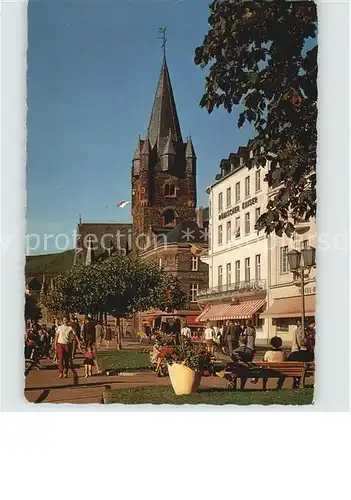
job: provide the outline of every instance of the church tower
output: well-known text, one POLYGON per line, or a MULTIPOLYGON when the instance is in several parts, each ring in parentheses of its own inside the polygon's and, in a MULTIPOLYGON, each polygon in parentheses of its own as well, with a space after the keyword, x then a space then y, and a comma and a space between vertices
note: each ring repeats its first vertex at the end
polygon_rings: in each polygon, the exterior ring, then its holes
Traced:
POLYGON ((164 233, 178 225, 182 220, 187 219, 195 220, 196 194, 196 155, 191 139, 183 142, 177 111, 165 55, 164 53, 161 70, 159 78, 146 137, 138 139, 132 165, 132 212, 134 237, 143 234, 152 234, 164 233))

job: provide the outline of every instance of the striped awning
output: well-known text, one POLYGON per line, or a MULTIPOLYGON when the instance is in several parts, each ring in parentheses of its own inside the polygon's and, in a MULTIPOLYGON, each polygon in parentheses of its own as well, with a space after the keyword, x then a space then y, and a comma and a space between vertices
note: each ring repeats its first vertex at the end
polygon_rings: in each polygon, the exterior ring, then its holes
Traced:
POLYGON ((233 304, 227 303, 211 305, 200 314, 197 319, 197 322, 216 321, 221 321, 229 319, 249 319, 262 308, 265 304, 267 300, 258 300, 254 301, 244 301, 237 304, 233 304))

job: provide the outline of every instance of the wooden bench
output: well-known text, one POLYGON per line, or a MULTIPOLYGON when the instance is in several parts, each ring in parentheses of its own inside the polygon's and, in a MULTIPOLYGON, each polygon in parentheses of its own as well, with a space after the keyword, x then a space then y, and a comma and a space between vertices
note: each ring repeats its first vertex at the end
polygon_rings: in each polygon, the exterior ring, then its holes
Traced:
POLYGON ((278 387, 283 385, 285 378, 295 378, 300 388, 302 380, 302 386, 305 387, 305 379, 314 375, 315 366, 314 362, 304 363, 306 362, 265 362, 247 363, 231 363, 226 366, 224 370, 217 372, 216 375, 226 379, 230 382, 227 388, 237 390, 237 382, 240 378, 240 389, 243 390, 248 379, 262 379, 263 383, 263 389, 266 390, 268 379, 273 378, 278 379, 278 387))

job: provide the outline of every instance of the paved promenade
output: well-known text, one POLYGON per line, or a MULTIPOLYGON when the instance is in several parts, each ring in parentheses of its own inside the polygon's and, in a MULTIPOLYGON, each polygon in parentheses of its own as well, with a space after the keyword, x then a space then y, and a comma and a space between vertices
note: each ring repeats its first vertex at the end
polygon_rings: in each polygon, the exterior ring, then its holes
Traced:
MULTIPOLYGON (((66 403, 83 404, 92 403, 103 404, 103 391, 108 388, 114 389, 150 386, 171 386, 169 377, 157 377, 153 371, 143 371, 106 376, 96 374, 96 367, 93 368, 93 377, 84 378, 83 355, 78 351, 74 363, 73 370, 69 371, 68 377, 59 379, 57 365, 50 360, 42 360, 43 370, 32 370, 25 379, 25 399, 31 403, 66 403)), ((228 382, 218 377, 202 377, 201 387, 224 388, 228 386, 228 382)), ((147 348, 147 344, 141 344, 137 341, 128 339, 123 342, 123 349, 134 349, 147 348)), ((261 381, 255 385, 248 382, 246 388, 252 390, 258 390, 262 388, 261 381)), ((273 380, 269 380, 267 388, 274 388, 277 383, 273 380)), ((116 342, 112 341, 109 351, 114 352, 116 348, 116 342)), ((262 353, 258 352, 255 357, 262 360, 262 353)), ((285 382, 285 387, 291 387, 290 380, 285 382)), ((101 351, 107 350, 103 345, 101 351)))
MULTIPOLYGON (((94 376, 87 378, 84 377, 83 356, 81 353, 77 353, 74 364, 74 369, 69 371, 68 377, 59 379, 58 374, 57 365, 50 360, 43 360, 41 364, 45 368, 38 371, 33 369, 26 378, 25 391, 25 397, 29 403, 72 403, 76 404, 93 403, 103 403, 102 394, 106 388, 111 388, 115 389, 122 388, 150 386, 169 386, 170 382, 169 377, 157 377, 155 373, 150 371, 129 373, 127 374, 106 376, 96 374, 96 368, 94 367, 94 376)), ((202 380, 202 387, 226 387, 227 383, 217 377, 207 377, 202 380)), ((127 341, 123 347, 127 349, 140 348, 140 343, 131 342, 127 341)), ((111 344, 109 351, 113 352, 116 346, 111 344)), ((103 346, 101 350, 105 350, 103 346)))

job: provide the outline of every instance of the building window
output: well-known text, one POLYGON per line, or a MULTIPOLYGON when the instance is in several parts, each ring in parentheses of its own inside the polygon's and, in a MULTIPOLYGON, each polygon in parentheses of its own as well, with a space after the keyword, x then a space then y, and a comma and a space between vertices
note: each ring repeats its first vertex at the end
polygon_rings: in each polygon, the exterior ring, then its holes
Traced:
POLYGON ((223 229, 221 224, 219 227, 218 225, 218 244, 221 245, 223 241, 223 229))
POLYGON ((288 246, 285 246, 280 249, 280 270, 281 274, 283 273, 287 273, 289 269, 288 268, 288 260, 287 256, 288 250, 288 246))
POLYGON ((259 220, 261 210, 260 208, 256 208, 255 211, 255 224, 257 224, 258 218, 259 220))
POLYGON ((235 231, 235 238, 240 238, 240 217, 238 217, 236 218, 235 231))
POLYGON ((196 302, 199 288, 199 286, 196 282, 196 284, 191 284, 190 287, 190 301, 192 302, 196 302))
POLYGON ((250 214, 249 212, 245 214, 245 233, 247 236, 250 232, 250 214))
POLYGON ((238 203, 240 200, 240 182, 237 182, 235 186, 235 203, 238 203))
POLYGON ((235 264, 235 283, 240 283, 240 261, 236 261, 235 264))
POLYGON ((300 246, 300 250, 306 249, 308 247, 309 241, 307 240, 303 240, 302 242, 301 240, 300 246))
POLYGON ((249 176, 245 178, 245 196, 246 198, 250 196, 250 176, 249 176))
POLYGON ((228 287, 231 283, 231 263, 227 263, 226 266, 226 283, 228 287))
POLYGON ((223 209, 223 193, 219 193, 218 198, 218 209, 220 213, 223 209))
POLYGON ((164 189, 164 195, 168 197, 175 197, 176 195, 176 189, 174 185, 172 184, 165 184, 164 189))
POLYGON ((259 254, 255 256, 255 276, 256 280, 260 280, 261 278, 261 255, 259 254))
POLYGON ((198 264, 199 258, 196 256, 192 256, 191 259, 191 270, 194 271, 198 271, 198 264))
POLYGON ((231 241, 231 221, 227 221, 226 228, 226 242, 229 243, 227 242, 231 241))
POLYGON ((177 224, 177 216, 176 212, 172 209, 166 209, 162 214, 165 226, 170 226, 175 227, 177 224))
POLYGON ((255 188, 256 192, 260 191, 261 189, 261 170, 259 169, 257 169, 255 173, 255 188))
POLYGON ((226 195, 226 199, 227 209, 229 206, 230 208, 232 203, 231 196, 231 187, 229 187, 228 189, 227 187, 226 195))
POLYGON ((222 266, 218 266, 218 287, 221 288, 223 283, 223 268, 222 266))
POLYGON ((246 258, 245 261, 245 281, 248 282, 250 281, 250 258, 246 258))

